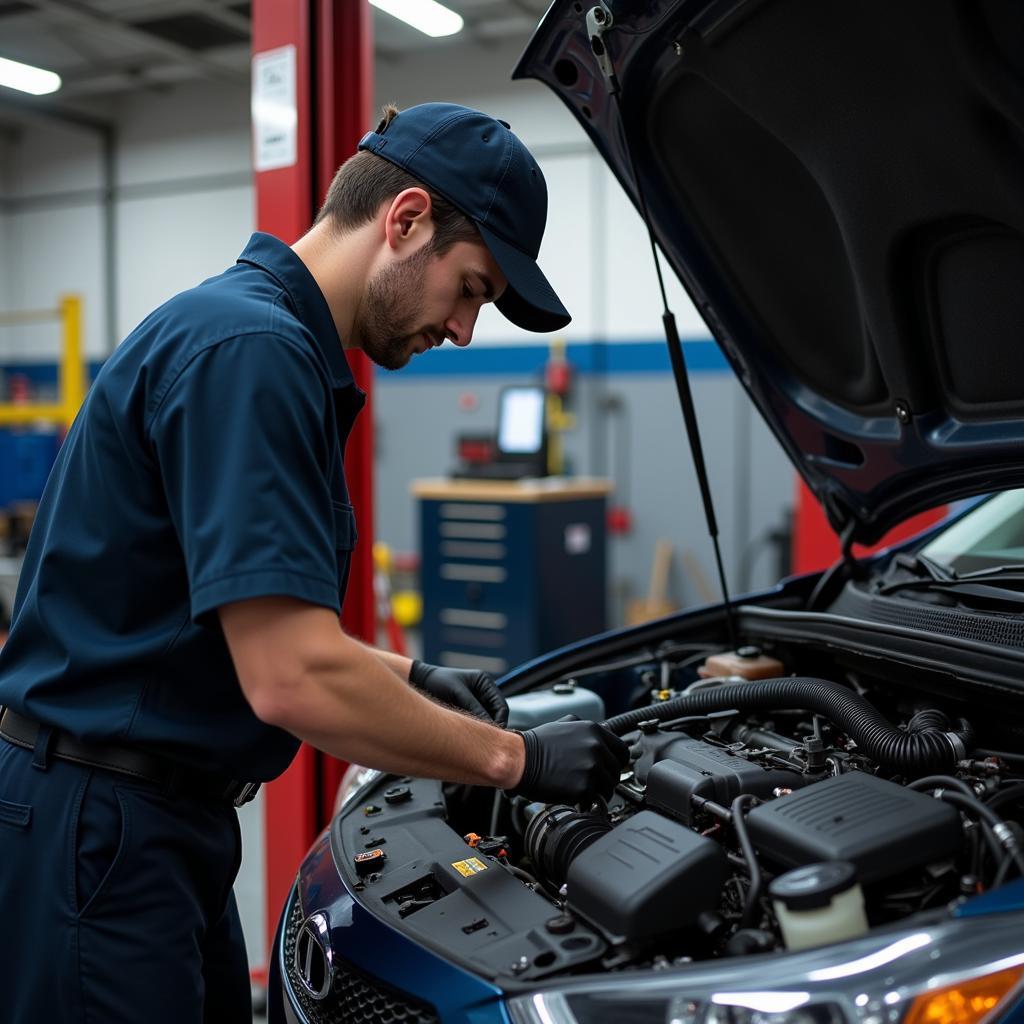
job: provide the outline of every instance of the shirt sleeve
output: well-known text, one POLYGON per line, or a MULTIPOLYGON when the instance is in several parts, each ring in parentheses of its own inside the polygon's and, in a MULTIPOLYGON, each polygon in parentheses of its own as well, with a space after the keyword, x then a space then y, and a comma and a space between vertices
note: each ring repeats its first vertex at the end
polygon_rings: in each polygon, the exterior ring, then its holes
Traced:
POLYGON ((182 548, 189 584, 192 619, 200 625, 216 625, 215 610, 223 604, 262 596, 290 596, 339 611, 339 590, 329 477, 330 452, 327 434, 329 388, 311 357, 294 344, 274 335, 254 334, 227 339, 198 353, 172 383, 152 419, 149 432, 158 463, 170 514, 182 548))

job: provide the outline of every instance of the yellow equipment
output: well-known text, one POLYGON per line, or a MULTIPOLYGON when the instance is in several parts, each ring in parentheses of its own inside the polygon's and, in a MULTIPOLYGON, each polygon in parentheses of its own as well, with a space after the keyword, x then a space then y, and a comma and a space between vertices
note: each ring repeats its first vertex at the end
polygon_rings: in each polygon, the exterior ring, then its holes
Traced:
POLYGON ((61 324, 62 349, 59 371, 58 399, 56 403, 32 403, 22 404, 0 403, 0 427, 36 424, 41 420, 55 422, 65 431, 69 429, 83 402, 86 390, 86 378, 82 339, 82 298, 76 295, 62 296, 56 309, 0 313, 0 326, 15 326, 24 324, 55 321, 61 324))

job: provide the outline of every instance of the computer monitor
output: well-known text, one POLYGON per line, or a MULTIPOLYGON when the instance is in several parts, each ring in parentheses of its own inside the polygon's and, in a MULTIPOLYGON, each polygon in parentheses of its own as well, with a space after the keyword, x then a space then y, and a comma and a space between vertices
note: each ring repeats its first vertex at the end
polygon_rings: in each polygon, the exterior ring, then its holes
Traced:
POLYGON ((547 475, 548 443, 546 424, 546 395, 543 386, 507 386, 499 393, 497 432, 495 437, 463 435, 459 440, 460 465, 451 473, 454 478, 508 480, 547 475))
POLYGON ((516 456, 536 455, 542 449, 544 438, 545 395, 542 388, 531 386, 505 387, 500 394, 497 443, 499 451, 504 454, 516 456))
POLYGON ((546 395, 543 386, 524 385, 506 387, 500 392, 497 437, 498 456, 501 461, 528 463, 538 476, 546 471, 547 447, 546 414, 546 395))

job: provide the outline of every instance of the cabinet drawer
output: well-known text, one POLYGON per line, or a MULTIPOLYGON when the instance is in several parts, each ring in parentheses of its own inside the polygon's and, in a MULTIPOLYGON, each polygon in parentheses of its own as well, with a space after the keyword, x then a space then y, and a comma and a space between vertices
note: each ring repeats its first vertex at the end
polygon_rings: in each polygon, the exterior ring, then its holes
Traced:
POLYGON ((436 658, 436 663, 442 665, 455 668, 465 668, 478 669, 496 676, 502 675, 517 663, 506 658, 494 655, 493 652, 486 654, 479 654, 469 650, 461 650, 441 649, 436 658))

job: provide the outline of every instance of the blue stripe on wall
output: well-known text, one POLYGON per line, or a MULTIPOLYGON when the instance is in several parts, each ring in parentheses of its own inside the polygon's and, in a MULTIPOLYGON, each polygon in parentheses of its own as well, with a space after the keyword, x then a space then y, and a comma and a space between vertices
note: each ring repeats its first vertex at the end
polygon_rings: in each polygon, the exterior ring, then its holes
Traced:
MULTIPOLYGON (((532 376, 541 374, 549 355, 549 348, 539 345, 479 345, 461 349, 450 345, 414 358, 400 371, 392 372, 376 369, 376 379, 383 383, 399 382, 413 377, 532 376)), ((671 367, 666 341, 648 341, 586 342, 570 343, 567 347, 567 357, 576 372, 582 374, 598 374, 671 373, 671 367)), ((685 360, 690 373, 711 373, 728 372, 730 368, 716 343, 709 339, 692 339, 683 342, 685 360)), ((53 363, 18 363, 0 366, 5 375, 21 374, 35 387, 56 387, 58 367, 53 363)), ((102 359, 88 363, 89 380, 93 379, 102 365, 102 359)))
MULTIPOLYGON (((376 380, 388 383, 421 376, 527 376, 541 373, 549 355, 547 346, 502 345, 480 345, 462 349, 447 344, 441 348, 413 358, 407 366, 397 372, 377 371, 376 380)), ((633 341, 570 343, 567 347, 567 357, 577 373, 611 373, 617 375, 635 373, 670 373, 671 367, 666 341, 633 341)), ((688 369, 694 373, 727 372, 730 368, 716 343, 709 339, 693 339, 682 343, 688 369)))

